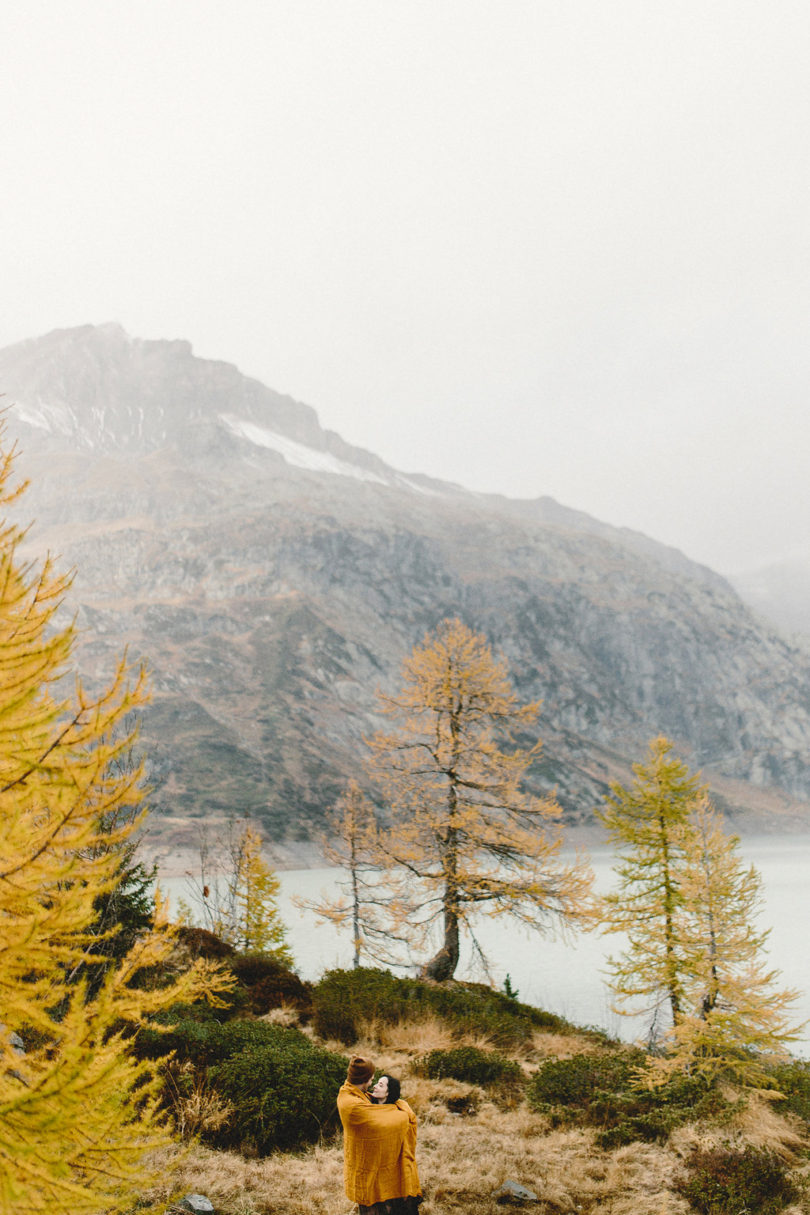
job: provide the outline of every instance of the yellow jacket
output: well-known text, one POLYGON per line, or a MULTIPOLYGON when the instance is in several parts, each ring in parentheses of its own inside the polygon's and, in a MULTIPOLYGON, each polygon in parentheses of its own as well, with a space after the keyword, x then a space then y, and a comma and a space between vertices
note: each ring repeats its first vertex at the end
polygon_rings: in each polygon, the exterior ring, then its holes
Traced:
POLYGON ((344 1130, 344 1182, 348 1200, 367 1206, 393 1198, 421 1195, 415 1157, 417 1126, 416 1116, 406 1101, 400 1100, 394 1104, 374 1105, 366 1092, 347 1082, 341 1086, 337 1101, 339 1113, 344 1130))

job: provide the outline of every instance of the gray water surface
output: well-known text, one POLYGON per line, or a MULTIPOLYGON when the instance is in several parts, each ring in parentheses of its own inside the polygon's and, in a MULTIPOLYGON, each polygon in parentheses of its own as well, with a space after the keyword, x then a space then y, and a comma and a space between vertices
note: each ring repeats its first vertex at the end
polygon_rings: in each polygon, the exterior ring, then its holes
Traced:
MULTIPOLYGON (((628 1040, 643 1037, 649 1018, 623 1017, 611 1009, 612 997, 606 981, 607 956, 621 952, 624 943, 620 934, 569 934, 566 940, 552 933, 541 936, 504 917, 480 915, 474 932, 489 962, 489 977, 501 988, 507 973, 521 1000, 563 1016, 575 1024, 597 1026, 628 1040)), ((771 929, 766 959, 768 967, 782 971, 778 986, 797 988, 801 994, 794 1011, 797 1023, 810 1019, 810 930, 805 913, 810 899, 810 836, 750 837, 742 842, 741 852, 746 862, 755 864, 762 878, 764 901, 760 925, 771 929)), ((349 931, 318 922, 312 913, 298 909, 291 901, 296 894, 310 900, 334 891, 342 872, 335 869, 280 870, 281 892, 279 904, 298 972, 306 979, 317 979, 327 968, 352 966, 352 949, 349 931)), ((598 891, 607 891, 613 883, 613 855, 606 847, 590 851, 598 891)), ((466 941, 457 977, 485 981, 488 977, 466 941)), ((180 896, 188 898, 185 879, 161 879, 161 886, 173 902, 180 896)), ((797 1055, 810 1056, 810 1027, 806 1027, 800 1040, 792 1048, 797 1055)), ((416 973, 415 965, 400 972, 416 973)))

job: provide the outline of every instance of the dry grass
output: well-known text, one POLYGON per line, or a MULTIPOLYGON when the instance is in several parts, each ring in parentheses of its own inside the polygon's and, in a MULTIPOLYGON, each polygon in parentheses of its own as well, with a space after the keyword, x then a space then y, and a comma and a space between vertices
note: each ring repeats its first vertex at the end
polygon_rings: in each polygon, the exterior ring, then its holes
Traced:
POLYGON ((672 1152, 685 1159, 694 1149, 706 1150, 719 1146, 733 1146, 742 1148, 748 1145, 772 1153, 789 1165, 795 1164, 800 1155, 808 1146, 808 1136, 790 1116, 783 1116, 771 1095, 752 1093, 743 1107, 728 1122, 717 1125, 705 1124, 687 1124, 676 1129, 669 1138, 672 1152))
MULTIPOLYGON (((550 1130, 546 1120, 525 1108, 505 1113, 486 1101, 475 1116, 440 1115, 438 1094, 423 1092, 428 1110, 420 1120, 419 1165, 426 1193, 423 1215, 494 1215, 499 1209, 491 1194, 509 1177, 535 1190, 541 1200, 537 1215, 580 1212, 584 1215, 687 1215, 688 1206, 670 1189, 680 1163, 675 1153, 654 1145, 636 1144, 605 1154, 595 1149, 591 1132, 577 1129, 550 1130)), ((155 1213, 191 1190, 209 1196, 219 1215, 347 1215, 352 1208, 343 1193, 342 1150, 339 1142, 297 1155, 281 1154, 262 1160, 247 1160, 237 1155, 198 1148, 160 1161, 165 1184, 144 1195, 155 1213)))
POLYGON ((779 1107, 765 1095, 753 1094, 745 1107, 735 1119, 734 1124, 743 1139, 758 1148, 770 1151, 789 1163, 794 1161, 798 1152, 807 1146, 807 1136, 799 1131, 795 1125, 779 1112, 779 1107))
MULTIPOLYGON (((493 1193, 509 1177, 532 1189, 542 1201, 530 1208, 542 1215, 688 1215, 689 1206, 672 1188, 692 1148, 730 1142, 752 1143, 791 1159, 804 1142, 789 1119, 782 1117, 773 1102, 757 1096, 729 1123, 719 1127, 689 1126, 677 1129, 666 1145, 636 1143, 606 1152, 595 1147, 593 1130, 578 1128, 552 1128, 549 1118, 532 1112, 524 1103, 509 1110, 495 1105, 482 1088, 450 1080, 435 1081, 413 1074, 413 1060, 433 1049, 446 1049, 459 1041, 433 1018, 394 1027, 370 1022, 353 1050, 373 1058, 377 1068, 401 1077, 404 1094, 419 1116, 418 1161, 425 1194, 424 1215, 494 1215, 503 1208, 494 1203, 493 1193)), ((219 1215, 347 1215, 356 1210, 344 1195, 342 1143, 338 1140, 298 1154, 279 1154, 260 1160, 194 1147, 165 1154, 158 1163, 163 1182, 143 1195, 146 1206, 138 1207, 138 1215, 157 1215, 189 1191, 208 1195, 219 1215)), ((536 1033, 532 1046, 534 1061, 594 1050, 593 1041, 583 1036, 536 1033)), ((345 1044, 325 1044, 347 1054, 345 1044)), ((797 1207, 784 1215, 802 1215, 797 1207)))
POLYGON ((649 1212, 685 1213, 689 1208, 669 1189, 678 1163, 664 1149, 641 1144, 619 1149, 616 1153, 600 1153, 595 1150, 591 1133, 583 1130, 549 1130, 546 1121, 523 1108, 507 1115, 487 1103, 477 1118, 426 1128, 423 1138, 423 1172, 433 1180, 429 1211, 446 1215, 492 1215, 497 1208, 490 1196, 509 1176, 538 1193, 543 1212, 587 1212, 591 1215, 640 1215, 649 1212))
POLYGON ((566 1034, 551 1031, 535 1030, 533 1036, 531 1047, 531 1052, 534 1057, 543 1060, 550 1058, 565 1059, 577 1054, 596 1053, 598 1049, 591 1038, 574 1033, 566 1034))
POLYGON ((259 1020, 286 1028, 294 1027, 300 1029, 300 1010, 292 1006, 284 1004, 272 1009, 267 1013, 258 1018, 259 1020))
POLYGON ((143 1196, 151 1205, 145 1210, 140 1208, 139 1215, 155 1215, 190 1192, 201 1193, 210 1199, 219 1215, 336 1215, 352 1208, 343 1191, 342 1151, 339 1146, 316 1148, 302 1155, 278 1154, 262 1160, 249 1160, 235 1153, 212 1151, 198 1146, 186 1152, 166 1153, 159 1163, 164 1182, 143 1196))
POLYGON ((168 1094, 171 1117, 177 1134, 185 1140, 203 1133, 217 1131, 232 1115, 233 1106, 210 1089, 206 1081, 198 1076, 189 1062, 179 1064, 170 1063, 163 1068, 164 1086, 168 1094))
POLYGON ((361 1044, 367 1048, 371 1046, 377 1050, 387 1050, 412 1057, 427 1053, 435 1049, 449 1049, 460 1042, 445 1022, 432 1015, 426 1015, 423 1019, 391 1024, 375 1018, 360 1022, 360 1042, 356 1048, 359 1054, 361 1044))

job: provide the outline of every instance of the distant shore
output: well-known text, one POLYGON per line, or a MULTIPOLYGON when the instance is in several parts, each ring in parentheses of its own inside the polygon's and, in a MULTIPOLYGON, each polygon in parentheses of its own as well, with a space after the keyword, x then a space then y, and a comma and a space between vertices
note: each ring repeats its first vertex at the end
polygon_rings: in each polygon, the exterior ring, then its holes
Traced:
MULTIPOLYGON (((139 845, 139 859, 149 867, 156 862, 160 876, 174 879, 199 873, 201 822, 187 819, 172 820, 155 816, 148 820, 139 845)), ((801 816, 767 817, 756 815, 728 817, 727 826, 744 840, 765 838, 772 839, 796 837, 810 834, 810 822, 801 816)), ((266 841, 264 852, 267 859, 277 871, 305 870, 330 867, 315 842, 304 840, 266 841)), ((563 827, 563 848, 566 852, 581 848, 587 851, 608 846, 604 831, 598 822, 563 827)), ((224 826, 221 822, 214 821, 207 825, 211 841, 224 826)))

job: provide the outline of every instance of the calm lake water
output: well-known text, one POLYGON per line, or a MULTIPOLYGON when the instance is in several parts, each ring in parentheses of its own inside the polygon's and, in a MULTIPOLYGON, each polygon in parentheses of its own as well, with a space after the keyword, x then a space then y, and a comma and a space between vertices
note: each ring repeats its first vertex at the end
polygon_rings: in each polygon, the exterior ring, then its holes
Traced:
MULTIPOLYGON (((575 934, 564 940, 527 931, 504 918, 481 916, 476 925, 476 936, 489 961, 491 979, 501 988, 507 973, 521 1000, 561 1015, 578 1025, 595 1025, 630 1040, 643 1034, 644 1023, 611 1011, 611 996, 604 977, 607 956, 621 952, 623 941, 621 935, 575 934)), ((782 973, 780 985, 799 989, 801 996, 795 1007, 797 1021, 810 1020, 810 926, 806 919, 810 880, 810 836, 794 836, 749 838, 742 841, 741 852, 746 862, 755 864, 763 880, 764 903, 760 925, 771 929, 766 963, 782 973)), ((282 890, 279 903, 298 971, 306 979, 317 979, 325 969, 351 966, 352 950, 349 933, 318 922, 314 916, 293 906, 292 897, 318 898, 322 892, 334 891, 341 872, 332 868, 279 872, 282 890)), ((613 883, 613 857, 608 849, 590 850, 598 890, 607 891, 613 883)), ((486 981, 486 976, 467 945, 456 977, 486 981)), ((188 893, 184 879, 160 879, 171 900, 188 893)), ((810 1025, 793 1053, 810 1058, 810 1025)))

